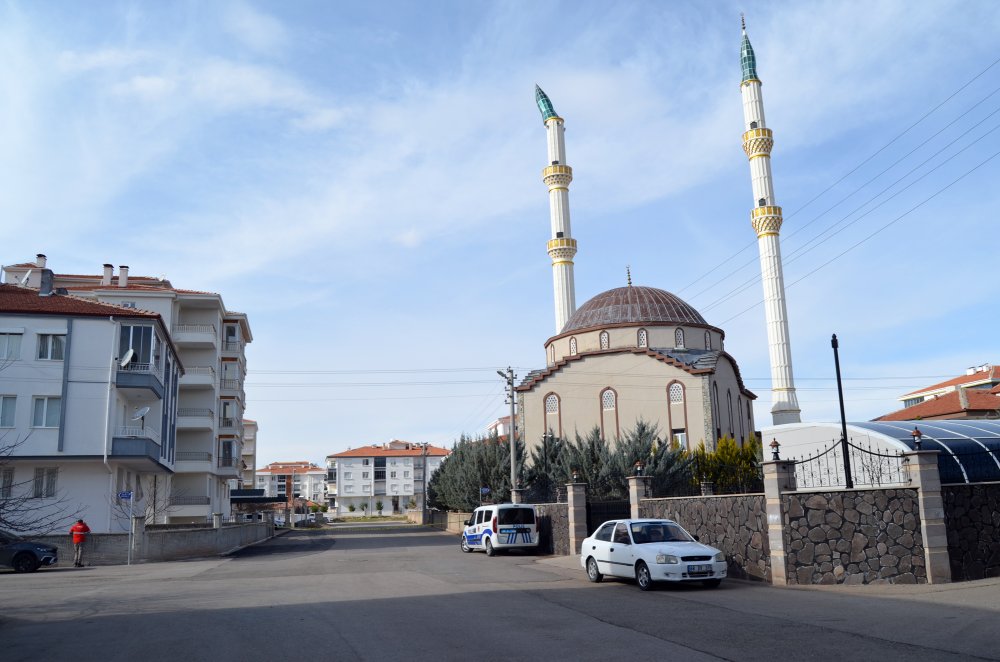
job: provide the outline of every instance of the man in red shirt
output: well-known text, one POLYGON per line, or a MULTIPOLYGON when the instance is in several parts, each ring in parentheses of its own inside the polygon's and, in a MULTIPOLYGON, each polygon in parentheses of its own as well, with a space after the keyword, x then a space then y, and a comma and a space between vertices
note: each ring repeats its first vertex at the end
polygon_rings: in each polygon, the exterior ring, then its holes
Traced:
POLYGON ((76 523, 70 528, 74 549, 74 567, 83 567, 83 546, 87 535, 91 531, 87 524, 82 519, 78 519, 76 523))

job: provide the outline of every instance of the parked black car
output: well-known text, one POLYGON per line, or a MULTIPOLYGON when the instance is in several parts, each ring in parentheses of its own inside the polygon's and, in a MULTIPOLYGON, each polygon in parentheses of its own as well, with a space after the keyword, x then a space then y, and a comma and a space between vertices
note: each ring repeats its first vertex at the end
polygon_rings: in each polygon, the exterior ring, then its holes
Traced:
POLYGON ((55 565, 58 561, 57 548, 48 544, 23 540, 9 533, 0 531, 0 565, 13 568, 15 572, 36 572, 39 567, 55 565))

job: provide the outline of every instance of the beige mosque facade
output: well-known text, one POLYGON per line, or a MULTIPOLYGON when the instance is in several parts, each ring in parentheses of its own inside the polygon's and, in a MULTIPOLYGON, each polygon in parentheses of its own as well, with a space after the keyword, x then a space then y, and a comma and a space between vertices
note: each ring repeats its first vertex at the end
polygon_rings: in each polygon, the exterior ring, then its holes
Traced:
MULTIPOLYGON (((757 396, 745 387, 736 361, 725 349, 725 331, 708 323, 693 307, 666 290, 632 284, 602 292, 576 308, 573 272, 577 243, 572 237, 568 196, 573 170, 566 162, 563 119, 557 115, 547 95, 536 85, 536 100, 546 128, 549 161, 541 175, 549 190, 551 233, 547 246, 553 269, 556 334, 545 341, 546 368, 530 372, 516 388, 518 409, 517 425, 530 452, 547 434, 567 439, 589 434, 596 426, 605 440, 612 444, 641 420, 657 426, 660 436, 691 450, 703 442, 711 450, 724 435, 745 443, 755 432, 753 403, 757 396)), ((744 119, 743 146, 749 160, 754 201, 750 222, 758 237, 772 378, 772 420, 777 424, 798 422, 799 411, 792 377, 791 356, 779 243, 782 209, 775 204, 770 162, 773 133, 766 127, 755 57, 744 28, 741 52, 744 119)))

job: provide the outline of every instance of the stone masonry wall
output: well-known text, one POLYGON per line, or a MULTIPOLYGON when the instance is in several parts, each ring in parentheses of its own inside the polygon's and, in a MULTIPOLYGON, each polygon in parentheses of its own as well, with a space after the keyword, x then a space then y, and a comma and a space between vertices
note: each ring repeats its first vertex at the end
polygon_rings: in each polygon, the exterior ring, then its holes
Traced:
POLYGON ((569 530, 568 503, 554 503, 552 504, 535 504, 538 521, 538 526, 540 537, 539 554, 569 555, 569 530))
POLYGON ((787 493, 782 495, 785 516, 784 535, 787 557, 786 564, 789 584, 927 583, 917 497, 917 491, 912 489, 887 489, 878 490, 812 493, 787 493))
POLYGON ((944 505, 949 557, 953 581, 973 580, 1000 576, 1000 482, 974 485, 954 485, 942 486, 942 498, 944 505))
POLYGON ((640 517, 666 518, 675 520, 702 542, 725 552, 728 563, 728 575, 732 577, 771 582, 770 552, 767 535, 767 517, 765 511, 765 500, 761 494, 650 499, 640 501, 640 517))

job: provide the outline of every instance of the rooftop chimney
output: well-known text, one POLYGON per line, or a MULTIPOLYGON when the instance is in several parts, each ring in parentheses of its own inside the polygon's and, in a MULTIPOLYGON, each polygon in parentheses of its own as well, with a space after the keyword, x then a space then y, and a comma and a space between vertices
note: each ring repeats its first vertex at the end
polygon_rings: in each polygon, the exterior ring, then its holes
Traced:
POLYGON ((113 265, 106 263, 103 266, 103 273, 101 283, 102 286, 110 286, 112 282, 113 274, 113 265))
POLYGON ((53 272, 49 269, 41 269, 41 279, 39 291, 39 296, 46 297, 50 296, 52 294, 53 284, 53 272))
POLYGON ((46 255, 42 254, 36 254, 36 266, 39 268, 46 268, 46 255))
POLYGON ((126 265, 120 265, 119 268, 118 287, 123 288, 128 286, 128 275, 129 267, 126 265))
POLYGON ((959 402, 961 409, 964 411, 969 409, 969 403, 968 396, 965 389, 960 386, 959 385, 958 389, 959 402))

